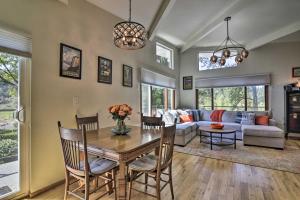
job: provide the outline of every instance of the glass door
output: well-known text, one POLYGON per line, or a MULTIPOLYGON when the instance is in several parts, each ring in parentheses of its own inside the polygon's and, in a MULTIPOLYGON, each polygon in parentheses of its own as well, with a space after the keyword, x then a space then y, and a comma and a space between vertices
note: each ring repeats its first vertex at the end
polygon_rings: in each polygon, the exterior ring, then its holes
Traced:
MULTIPOLYGON (((30 85, 27 81, 27 74, 30 74, 28 69, 25 68, 29 61, 28 59, 0 52, 0 199, 6 198, 19 195, 25 195, 28 191, 28 172, 28 157, 29 153, 28 146, 28 128, 25 110, 26 107, 30 107, 26 99, 30 98, 29 88, 30 85)), ((30 117, 28 117, 29 122, 30 117)))

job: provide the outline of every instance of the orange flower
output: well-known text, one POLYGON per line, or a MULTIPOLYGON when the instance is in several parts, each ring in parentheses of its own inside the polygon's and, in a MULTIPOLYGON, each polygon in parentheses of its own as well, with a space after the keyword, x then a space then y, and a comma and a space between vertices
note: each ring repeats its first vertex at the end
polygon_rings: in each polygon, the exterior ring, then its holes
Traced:
POLYGON ((108 109, 109 112, 111 112, 113 106, 110 106, 108 109))
POLYGON ((122 117, 126 116, 126 113, 123 111, 121 110, 118 112, 119 116, 123 116, 122 117))

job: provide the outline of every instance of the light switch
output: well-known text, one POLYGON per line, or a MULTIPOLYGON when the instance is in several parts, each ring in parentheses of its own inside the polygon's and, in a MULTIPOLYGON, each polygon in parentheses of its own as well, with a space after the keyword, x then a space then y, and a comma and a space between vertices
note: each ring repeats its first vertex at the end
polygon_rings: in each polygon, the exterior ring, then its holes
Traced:
POLYGON ((79 104, 79 97, 78 96, 74 96, 73 99, 73 105, 75 106, 79 104))

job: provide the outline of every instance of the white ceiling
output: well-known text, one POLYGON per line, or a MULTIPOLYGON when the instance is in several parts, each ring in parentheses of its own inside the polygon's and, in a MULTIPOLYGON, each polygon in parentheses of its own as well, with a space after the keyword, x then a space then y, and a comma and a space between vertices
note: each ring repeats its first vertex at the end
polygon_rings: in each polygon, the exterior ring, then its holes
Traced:
MULTIPOLYGON (((256 48, 270 42, 291 34, 300 30, 300 0, 132 0, 132 20, 142 23, 147 29, 151 29, 152 37, 157 36, 179 47, 184 51, 192 47, 211 47, 219 45, 225 39, 226 33, 226 23, 222 20, 227 16, 233 17, 229 25, 230 35, 233 39, 243 44, 250 49, 256 48)), ((128 19, 129 0, 85 0, 125 20, 128 19)), ((292 36, 294 41, 300 34, 292 36)), ((69 0, 59 0, 63 2, 69 0)))
MULTIPOLYGON (((163 0, 132 0, 132 21, 135 21, 140 23, 144 25, 146 29, 148 29, 158 10, 163 0)), ((129 16, 129 0, 85 0, 113 14, 125 20, 128 20, 129 16)))
POLYGON ((182 48, 183 51, 194 46, 200 47, 217 46, 225 39, 226 33, 226 23, 222 20, 227 16, 232 16, 229 26, 230 36, 234 39, 250 48, 255 48, 283 36, 291 33, 300 29, 300 0, 183 0, 177 0, 168 15, 161 24, 157 32, 157 36, 182 48))

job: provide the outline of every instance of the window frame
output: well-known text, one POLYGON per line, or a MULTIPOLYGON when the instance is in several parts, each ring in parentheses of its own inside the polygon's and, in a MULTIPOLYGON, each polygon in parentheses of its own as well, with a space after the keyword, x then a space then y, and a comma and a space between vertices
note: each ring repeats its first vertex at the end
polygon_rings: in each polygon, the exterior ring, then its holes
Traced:
POLYGON ((203 71, 207 71, 221 69, 233 68, 238 67, 237 63, 235 66, 232 66, 226 67, 226 65, 216 68, 201 70, 200 69, 200 54, 203 53, 208 53, 212 55, 213 53, 213 51, 199 51, 198 54, 197 58, 198 64, 198 70, 199 72, 203 71))
MULTIPOLYGON (((264 85, 264 97, 265 107, 264 111, 268 111, 269 109, 269 85, 264 85)), ((249 85, 247 86, 234 86, 237 87, 243 87, 244 89, 244 105, 245 103, 244 111, 248 111, 247 98, 248 100, 247 91, 247 87, 251 86, 249 85)), ((208 88, 211 89, 211 110, 214 110, 215 105, 214 104, 214 88, 208 88)), ((199 99, 199 92, 198 90, 202 88, 197 88, 195 89, 196 99, 196 109, 199 109, 199 103, 198 105, 199 99)))
POLYGON ((170 55, 171 59, 170 57, 171 62, 169 66, 167 65, 164 66, 168 66, 168 68, 174 70, 174 50, 171 48, 161 43, 157 42, 156 41, 155 50, 155 59, 157 63, 164 65, 163 63, 158 62, 157 59, 158 54, 157 53, 157 46, 158 46, 166 50, 170 51, 170 55))
POLYGON ((152 103, 152 91, 153 87, 160 88, 164 89, 163 96, 164 94, 164 110, 167 111, 168 109, 168 101, 169 99, 168 94, 168 90, 172 90, 173 92, 171 102, 172 109, 175 109, 176 93, 176 89, 172 88, 165 87, 154 85, 143 83, 141 83, 140 100, 140 106, 141 114, 143 110, 142 107, 142 93, 143 95, 142 85, 147 85, 149 87, 150 91, 149 99, 148 100, 150 103, 149 107, 150 109, 150 115, 153 116, 154 116, 158 113, 151 113, 153 112, 152 109, 153 104, 152 103))

